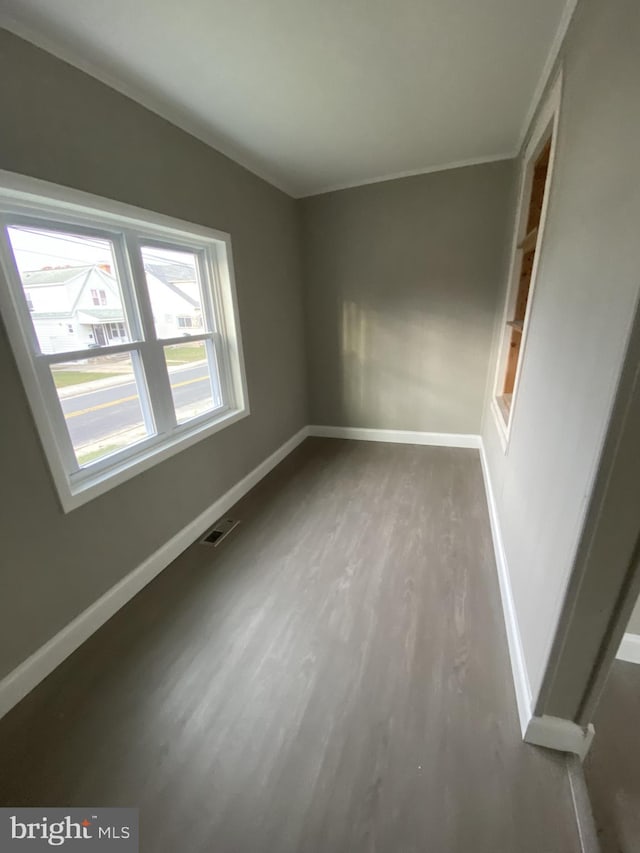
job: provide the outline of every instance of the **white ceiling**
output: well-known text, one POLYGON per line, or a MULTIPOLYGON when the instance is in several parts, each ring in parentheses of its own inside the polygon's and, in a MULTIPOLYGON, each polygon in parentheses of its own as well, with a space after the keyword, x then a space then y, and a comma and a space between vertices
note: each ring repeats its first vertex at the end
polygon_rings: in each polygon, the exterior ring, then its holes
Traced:
POLYGON ((575 0, 145 0, 3 0, 2 24, 139 101, 297 197, 396 176, 514 155, 575 4, 575 0))

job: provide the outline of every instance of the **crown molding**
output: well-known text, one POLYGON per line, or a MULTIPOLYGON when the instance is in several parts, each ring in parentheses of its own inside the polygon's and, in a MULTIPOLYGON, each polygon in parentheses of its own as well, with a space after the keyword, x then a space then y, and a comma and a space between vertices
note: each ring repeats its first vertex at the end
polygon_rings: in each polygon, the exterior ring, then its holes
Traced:
POLYGON ((332 185, 297 196, 299 198, 307 198, 338 191, 357 188, 363 186, 433 173, 472 166, 513 159, 518 155, 518 151, 468 159, 412 170, 402 171, 352 182, 332 185))
POLYGON ((578 2, 578 0, 566 0, 565 5, 557 29, 532 97, 521 129, 517 151, 518 156, 521 151, 528 136, 533 119, 549 82, 578 2))
POLYGON ((291 197, 296 197, 296 192, 285 182, 276 177, 244 149, 180 109, 176 104, 140 84, 134 83, 92 61, 58 38, 16 19, 11 13, 0 14, 0 26, 97 80, 137 103, 220 153, 258 177, 291 197))
POLYGON ((309 191, 300 191, 276 176, 244 148, 184 111, 174 102, 138 83, 133 82, 89 59, 62 39, 17 19, 13 14, 5 11, 0 17, 0 25, 8 30, 115 90, 204 143, 261 179, 295 199, 300 199, 372 184, 516 158, 520 153, 539 103, 550 78, 576 7, 578 0, 566 0, 560 21, 522 125, 517 146, 514 151, 395 172, 355 181, 332 184, 309 191))

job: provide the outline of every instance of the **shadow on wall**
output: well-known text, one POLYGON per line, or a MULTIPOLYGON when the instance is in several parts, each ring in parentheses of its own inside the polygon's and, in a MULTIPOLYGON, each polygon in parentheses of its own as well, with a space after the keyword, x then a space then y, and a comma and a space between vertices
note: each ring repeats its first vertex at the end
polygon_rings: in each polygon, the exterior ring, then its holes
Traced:
POLYGON ((479 433, 495 318, 503 284, 514 163, 505 161, 379 183, 314 197, 303 201, 307 327, 311 414, 315 424, 448 433, 479 433))
POLYGON ((458 418, 468 418, 467 397, 461 400, 458 390, 478 381, 478 327, 486 326, 486 318, 457 317, 452 315, 429 313, 428 319, 419 311, 407 309, 392 313, 344 300, 338 306, 340 394, 342 413, 345 424, 393 429, 433 430, 428 424, 442 424, 458 418), (425 413, 425 419, 417 417, 416 412, 425 413))

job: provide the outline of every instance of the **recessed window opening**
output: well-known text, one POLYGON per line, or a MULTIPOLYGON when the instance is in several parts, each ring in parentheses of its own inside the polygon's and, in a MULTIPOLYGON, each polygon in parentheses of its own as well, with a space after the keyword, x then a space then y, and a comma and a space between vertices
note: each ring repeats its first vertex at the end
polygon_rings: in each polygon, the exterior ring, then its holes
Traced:
POLYGON ((534 127, 524 155, 519 204, 516 221, 516 230, 498 359, 496 370, 492 406, 504 447, 509 437, 523 365, 543 236, 552 174, 560 97, 560 78, 552 88, 534 127))
POLYGON ((508 328, 509 342, 507 361, 501 391, 498 399, 505 421, 509 419, 517 370, 520 362, 524 325, 528 309, 532 275, 538 244, 538 236, 551 150, 551 137, 549 136, 540 154, 535 162, 527 213, 527 223, 525 236, 518 246, 519 254, 519 270, 517 292, 513 308, 513 316, 505 321, 508 328))

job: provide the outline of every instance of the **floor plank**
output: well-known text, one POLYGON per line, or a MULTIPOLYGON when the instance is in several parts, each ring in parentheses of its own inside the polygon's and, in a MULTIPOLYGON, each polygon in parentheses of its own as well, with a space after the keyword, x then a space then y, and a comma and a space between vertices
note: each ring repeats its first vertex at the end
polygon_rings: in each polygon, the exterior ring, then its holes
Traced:
POLYGON ((134 599, 0 723, 1 801, 14 805, 139 805, 143 851, 245 853, 317 852, 572 853, 579 849, 563 756, 521 743, 478 451, 310 438, 230 512, 242 523, 218 549, 195 544, 134 599))
POLYGON ((640 665, 615 660, 594 719, 596 733, 592 747, 584 765, 586 779, 603 853, 637 853, 640 849, 640 737, 637 732, 640 718, 640 665))

